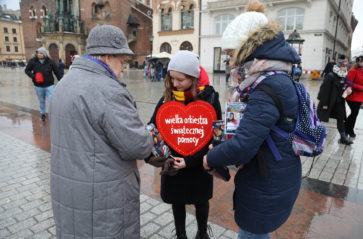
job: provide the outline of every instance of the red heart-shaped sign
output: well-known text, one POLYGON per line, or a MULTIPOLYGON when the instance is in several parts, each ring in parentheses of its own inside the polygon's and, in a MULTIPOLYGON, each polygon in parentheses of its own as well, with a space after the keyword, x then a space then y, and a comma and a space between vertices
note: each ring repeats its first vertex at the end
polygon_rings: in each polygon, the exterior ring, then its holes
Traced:
POLYGON ((214 108, 209 103, 198 100, 185 105, 176 101, 171 101, 162 105, 159 109, 156 116, 156 123, 159 131, 165 142, 177 152, 184 156, 192 155, 200 150, 209 142, 212 137, 213 132, 212 127, 212 122, 216 120, 216 113, 214 108))

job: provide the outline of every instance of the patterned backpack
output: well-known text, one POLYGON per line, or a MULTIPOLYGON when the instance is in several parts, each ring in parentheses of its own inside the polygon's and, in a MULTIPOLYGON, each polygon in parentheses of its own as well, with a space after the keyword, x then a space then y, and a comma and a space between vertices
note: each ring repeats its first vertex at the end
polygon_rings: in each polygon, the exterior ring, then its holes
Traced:
MULTIPOLYGON (((290 132, 285 131, 276 126, 271 129, 281 136, 288 139, 292 146, 292 148, 296 155, 312 157, 316 156, 322 153, 326 136, 326 129, 320 122, 317 116, 316 109, 314 103, 311 99, 303 84, 292 80, 291 76, 285 72, 279 71, 271 71, 261 76, 263 79, 269 76, 277 74, 282 74, 288 76, 294 85, 298 99, 298 114, 296 120, 296 125, 294 131, 290 132)), ((265 85, 259 84, 255 87, 262 90, 266 93, 273 99, 280 113, 281 119, 285 118, 281 102, 278 97, 271 88, 265 85)), ((277 148, 270 135, 267 135, 266 141, 276 160, 281 160, 281 156, 277 148)))

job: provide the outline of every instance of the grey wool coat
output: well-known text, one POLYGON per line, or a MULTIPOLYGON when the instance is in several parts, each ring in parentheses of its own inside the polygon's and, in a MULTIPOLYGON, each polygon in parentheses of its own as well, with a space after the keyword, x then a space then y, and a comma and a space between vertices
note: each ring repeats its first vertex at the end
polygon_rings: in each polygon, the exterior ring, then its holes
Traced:
POLYGON ((140 239, 140 183, 136 160, 145 158, 150 155, 152 146, 152 139, 139 118, 133 98, 124 85, 116 79, 102 66, 88 59, 80 57, 74 61, 71 69, 56 87, 50 103, 51 145, 51 195, 57 238, 66 239, 81 239, 85 238, 110 239, 140 239))

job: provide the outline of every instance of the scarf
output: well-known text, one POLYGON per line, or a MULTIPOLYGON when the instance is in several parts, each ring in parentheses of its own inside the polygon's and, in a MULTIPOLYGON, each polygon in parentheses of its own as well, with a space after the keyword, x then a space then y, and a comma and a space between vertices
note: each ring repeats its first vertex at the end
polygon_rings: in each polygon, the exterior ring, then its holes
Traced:
MULTIPOLYGON (((180 91, 172 90, 173 96, 174 99, 178 101, 187 102, 189 102, 193 100, 192 90, 191 89, 184 91, 180 91)), ((205 89, 205 86, 200 86, 197 91, 197 94, 205 89)))
POLYGON ((336 65, 334 65, 333 68, 333 72, 339 76, 340 77, 345 78, 347 76, 348 72, 346 71, 341 71, 340 67, 339 67, 336 65))
POLYGON ((229 101, 236 102, 240 101, 246 98, 251 88, 258 78, 266 72, 271 71, 279 71, 290 72, 292 68, 291 63, 275 60, 262 59, 262 60, 255 59, 254 61, 250 61, 243 64, 235 68, 233 74, 231 70, 232 83, 238 86, 232 87, 230 94, 229 101))
POLYGON ((117 76, 116 75, 108 65, 104 62, 100 60, 89 55, 84 55, 83 57, 92 61, 95 62, 100 65, 105 69, 111 74, 113 78, 117 79, 117 76))

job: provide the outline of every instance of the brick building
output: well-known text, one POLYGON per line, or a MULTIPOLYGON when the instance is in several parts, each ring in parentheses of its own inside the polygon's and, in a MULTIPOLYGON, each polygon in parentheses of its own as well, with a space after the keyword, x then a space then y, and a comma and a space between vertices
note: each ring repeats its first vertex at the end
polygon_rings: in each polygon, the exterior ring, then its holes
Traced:
POLYGON ((145 3, 137 1, 125 0, 62 0, 20 0, 20 7, 23 22, 24 40, 27 59, 31 58, 37 48, 43 45, 48 50, 52 59, 56 61, 60 58, 68 65, 70 64, 71 56, 76 54, 81 55, 86 53, 86 41, 88 33, 94 26, 105 24, 117 26, 123 30, 128 39, 130 47, 135 53, 135 56, 130 57, 130 64, 136 66, 142 64, 145 58, 150 52, 151 47, 149 37, 152 33, 152 11, 147 2, 145 3))

